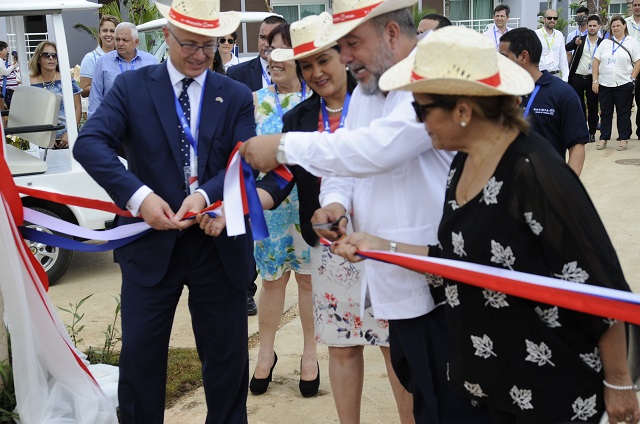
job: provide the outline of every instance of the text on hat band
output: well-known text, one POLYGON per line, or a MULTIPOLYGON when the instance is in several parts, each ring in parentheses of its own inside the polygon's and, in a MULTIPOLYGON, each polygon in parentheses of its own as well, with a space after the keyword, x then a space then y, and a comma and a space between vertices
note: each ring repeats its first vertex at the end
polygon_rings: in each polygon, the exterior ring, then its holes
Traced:
POLYGON ((211 20, 203 20, 190 17, 182 14, 171 8, 169 12, 169 17, 180 23, 194 27, 207 29, 218 28, 220 25, 219 19, 211 20))
POLYGON ((333 23, 335 24, 349 21, 357 19, 363 18, 383 2, 380 2, 373 5, 367 6, 367 7, 333 15, 333 23))
MULTIPOLYGON (((477 82, 494 87, 499 87, 501 80, 499 72, 492 76, 478 80, 474 80, 477 82)), ((422 80, 426 78, 412 71, 411 78, 411 82, 414 82, 422 80)))

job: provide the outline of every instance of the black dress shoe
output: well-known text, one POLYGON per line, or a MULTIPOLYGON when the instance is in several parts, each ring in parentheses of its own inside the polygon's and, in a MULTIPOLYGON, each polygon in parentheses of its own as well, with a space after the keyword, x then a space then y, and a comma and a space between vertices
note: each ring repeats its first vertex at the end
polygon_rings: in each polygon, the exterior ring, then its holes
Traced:
POLYGON ((589 141, 587 142, 591 143, 595 142, 595 134, 590 134, 589 137, 589 141))
POLYGON ((253 297, 248 297, 247 300, 247 315, 249 316, 253 316, 257 315, 258 311, 258 309, 253 297))
POLYGON ((272 380, 272 375, 278 359, 277 355, 274 350, 274 362, 270 370, 269 377, 262 379, 258 379, 252 376, 249 387, 251 392, 256 395, 264 394, 267 390, 269 385, 272 380))
POLYGON ((320 375, 319 364, 317 364, 317 369, 318 371, 317 376, 313 381, 308 381, 300 379, 299 385, 299 389, 303 397, 307 398, 308 397, 312 397, 317 395, 320 383, 320 375))

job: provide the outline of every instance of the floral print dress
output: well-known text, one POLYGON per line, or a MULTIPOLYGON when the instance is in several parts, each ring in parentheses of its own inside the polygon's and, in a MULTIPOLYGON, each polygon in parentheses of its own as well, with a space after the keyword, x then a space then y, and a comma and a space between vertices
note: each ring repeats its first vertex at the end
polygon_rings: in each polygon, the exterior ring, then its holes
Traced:
MULTIPOLYGON (((446 302, 452 344, 448 374, 453 387, 473 399, 505 412, 541 423, 568 422, 598 422, 605 411, 603 397, 603 374, 597 341, 615 321, 448 280, 434 279, 434 293, 446 302)), ((448 181, 443 217, 439 230, 439 248, 434 248, 434 255, 576 282, 629 290, 613 247, 593 205, 580 181, 548 143, 537 135, 521 134, 508 148, 482 192, 463 206, 457 203, 455 193, 467 156, 460 152, 453 161, 448 181)))
MULTIPOLYGON (((304 274, 309 274, 310 254, 310 248, 303 240, 300 228, 298 193, 295 186, 288 197, 274 210, 269 210, 264 213, 270 237, 255 243, 254 256, 262 280, 275 281, 288 271, 298 272, 304 274)), ((276 134, 282 132, 283 122, 277 108, 275 94, 266 87, 256 92, 257 100, 257 105, 255 114, 257 135, 270 134, 276 134)), ((293 93, 277 94, 284 114, 300 103, 302 96, 300 92, 293 93)))

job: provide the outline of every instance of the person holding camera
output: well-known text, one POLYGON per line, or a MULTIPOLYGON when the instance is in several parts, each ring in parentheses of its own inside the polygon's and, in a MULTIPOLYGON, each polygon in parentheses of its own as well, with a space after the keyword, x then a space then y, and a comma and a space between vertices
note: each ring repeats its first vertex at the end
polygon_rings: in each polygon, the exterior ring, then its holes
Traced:
POLYGON ((575 21, 578 26, 574 31, 570 32, 567 36, 567 43, 565 46, 567 53, 567 62, 571 63, 573 55, 575 52, 576 47, 569 47, 572 42, 579 46, 582 42, 581 37, 587 35, 587 28, 589 9, 584 6, 580 6, 576 11, 575 21))

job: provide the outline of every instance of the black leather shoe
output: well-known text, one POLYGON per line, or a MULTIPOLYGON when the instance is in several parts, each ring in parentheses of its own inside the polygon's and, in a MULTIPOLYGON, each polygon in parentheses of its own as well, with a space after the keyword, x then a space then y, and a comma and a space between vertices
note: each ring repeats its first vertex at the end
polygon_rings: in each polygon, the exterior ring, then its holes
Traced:
POLYGON ((258 309, 253 297, 248 297, 247 300, 247 315, 249 316, 253 316, 257 315, 258 311, 258 309))
POLYGON ((589 137, 589 141, 587 142, 591 143, 595 142, 595 134, 590 134, 589 137))
POLYGON ((320 383, 320 375, 319 364, 317 364, 317 369, 318 371, 317 376, 313 381, 308 381, 300 379, 299 385, 299 389, 303 397, 307 398, 308 397, 312 397, 317 395, 320 383))
POLYGON ((277 355, 274 350, 274 362, 272 366, 268 377, 264 379, 258 379, 252 376, 249 387, 251 392, 256 395, 264 394, 267 390, 269 385, 272 380, 272 375, 278 359, 277 355))

